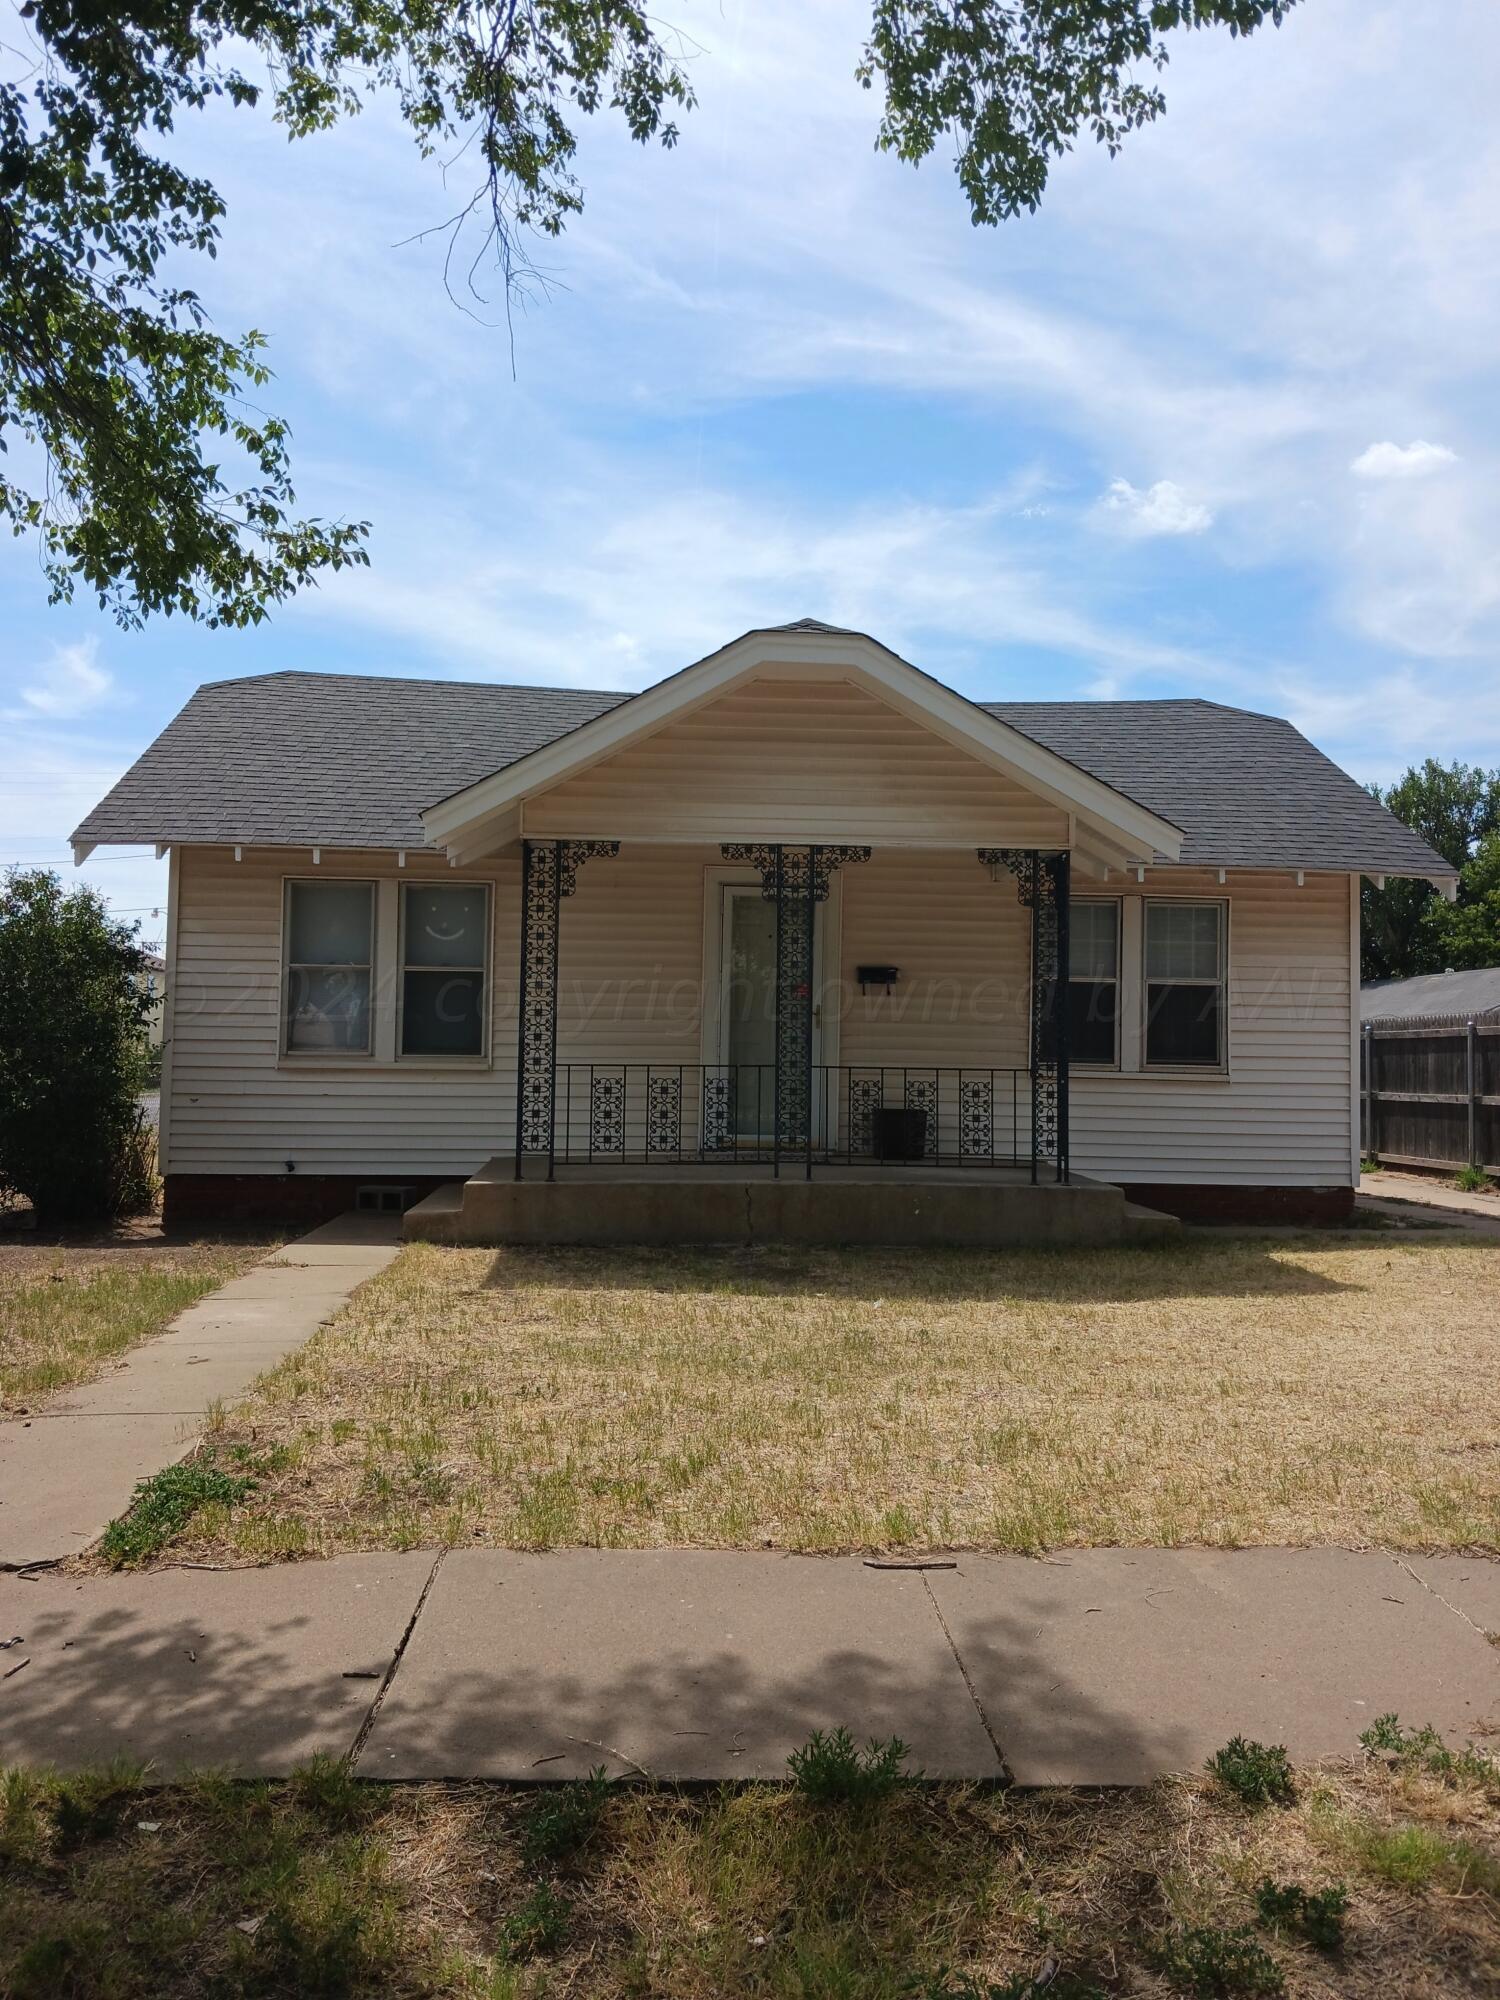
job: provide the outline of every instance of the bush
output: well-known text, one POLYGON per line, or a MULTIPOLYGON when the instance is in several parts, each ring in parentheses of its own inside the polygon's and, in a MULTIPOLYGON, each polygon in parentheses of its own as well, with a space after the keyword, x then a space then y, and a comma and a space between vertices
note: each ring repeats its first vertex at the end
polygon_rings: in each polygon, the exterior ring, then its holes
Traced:
POLYGON ((154 1147, 137 1101, 147 1075, 145 960, 137 926, 113 922, 97 892, 83 887, 64 892, 55 872, 11 869, 0 886, 0 1185, 29 1200, 44 1221, 98 1219, 147 1207, 153 1195, 154 1147))
POLYGON ((1207 1760, 1207 1770, 1246 1805, 1258 1806, 1270 1803, 1286 1804, 1293 1801, 1295 1793, 1292 1771, 1284 1745, 1269 1746, 1237 1736, 1207 1760))
POLYGON ((806 1746, 791 1753, 787 1763, 800 1793, 817 1803, 866 1806, 884 1798, 911 1781, 903 1769, 908 1747, 898 1736, 884 1741, 871 1738, 863 1751, 856 1746, 849 1731, 842 1727, 830 1732, 815 1731, 806 1746))

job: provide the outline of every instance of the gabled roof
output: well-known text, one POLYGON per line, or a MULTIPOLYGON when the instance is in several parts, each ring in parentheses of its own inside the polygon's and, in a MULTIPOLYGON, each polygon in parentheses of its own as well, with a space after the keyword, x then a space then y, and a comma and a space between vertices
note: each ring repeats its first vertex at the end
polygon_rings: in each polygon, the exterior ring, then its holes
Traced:
POLYGON ((518 806, 736 688, 774 678, 849 682, 1075 818, 1096 853, 1117 858, 1178 857, 1183 833, 1168 815, 1155 812, 1127 792, 1057 753, 908 662, 868 635, 801 620, 789 625, 752 630, 569 733, 426 809, 421 817, 428 842, 465 861, 490 850, 497 835, 513 830, 518 806))
MULTIPOLYGON (((620 692, 286 671, 204 685, 74 832, 77 847, 126 842, 395 848, 424 846, 421 811, 630 700, 620 692)), ((1308 869, 1452 877, 1452 868, 1286 722, 1207 701, 985 703, 997 718, 1183 829, 1181 861, 1197 865, 1308 869)))

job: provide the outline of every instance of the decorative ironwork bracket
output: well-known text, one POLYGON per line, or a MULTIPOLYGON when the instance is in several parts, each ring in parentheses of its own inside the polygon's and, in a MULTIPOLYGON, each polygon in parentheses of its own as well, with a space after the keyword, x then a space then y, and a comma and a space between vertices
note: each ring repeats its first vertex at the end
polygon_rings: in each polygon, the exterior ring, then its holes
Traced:
POLYGON ((867 862, 873 850, 868 846, 845 845, 789 847, 760 843, 725 843, 720 848, 725 861, 749 863, 762 875, 762 894, 767 901, 775 901, 780 891, 779 883, 800 892, 802 870, 810 871, 813 900, 826 901, 833 873, 840 867, 867 862))

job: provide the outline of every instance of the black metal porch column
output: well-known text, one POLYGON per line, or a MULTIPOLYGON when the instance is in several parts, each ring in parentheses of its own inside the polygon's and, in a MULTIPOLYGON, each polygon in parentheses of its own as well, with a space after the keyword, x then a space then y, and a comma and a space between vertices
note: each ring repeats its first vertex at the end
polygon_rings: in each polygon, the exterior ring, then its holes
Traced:
POLYGON ((1031 1179, 1037 1181, 1040 1160, 1052 1159, 1058 1183, 1069 1180, 1069 1089, 1067 976, 1069 958, 1070 856, 1066 851, 1047 855, 1037 850, 990 848, 977 850, 982 863, 1003 865, 1016 881, 1019 901, 1031 914, 1031 961, 1029 989, 1029 1052, 1032 1099, 1031 1142, 1031 1179))
POLYGON ((515 1180, 522 1179, 525 1154, 547 1154, 549 1182, 555 1176, 555 1107, 560 901, 575 890, 578 867, 588 858, 619 854, 618 840, 522 842, 522 877, 517 1036, 517 1077, 515 1115, 515 1180))
POLYGON ((778 1178, 783 1153, 802 1151, 805 1178, 812 1176, 814 1094, 812 1065, 816 904, 826 900, 832 873, 840 866, 869 860, 869 846, 796 846, 725 843, 720 849, 726 861, 747 861, 761 872, 763 896, 776 907, 775 1061, 772 1165, 778 1178))

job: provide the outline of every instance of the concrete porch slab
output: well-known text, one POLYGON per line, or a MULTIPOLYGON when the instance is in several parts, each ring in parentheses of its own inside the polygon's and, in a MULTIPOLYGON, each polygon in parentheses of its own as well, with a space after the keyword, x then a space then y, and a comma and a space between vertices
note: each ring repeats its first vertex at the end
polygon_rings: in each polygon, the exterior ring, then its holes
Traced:
POLYGON ((911 1763, 932 1775, 1001 1776, 1001 1768, 918 1574, 871 1570, 857 1560, 665 1549, 661 1551, 562 1551, 540 1556, 467 1550, 446 1559, 359 1763, 362 1774, 378 1778, 458 1776, 534 1781, 581 1775, 601 1763, 617 1776, 635 1768, 687 1780, 786 1776, 786 1756, 816 1729, 847 1725, 857 1737, 900 1735, 911 1747, 911 1763))
POLYGON ((1024 1243, 1080 1245, 1119 1243, 1147 1212, 1128 1219, 1123 1191, 1116 1185, 1077 1179, 1065 1186, 1045 1178, 1033 1185, 1026 1169, 816 1165, 811 1180, 792 1168, 774 1178, 769 1167, 564 1165, 551 1182, 532 1174, 517 1182, 511 1162, 496 1158, 466 1181, 456 1206, 446 1189, 409 1209, 402 1223, 407 1239, 489 1245, 662 1245, 782 1242, 815 1245, 937 1246, 983 1248, 1024 1243))
POLYGON ((1412 1726, 1429 1722, 1459 1744, 1500 1713, 1500 1653, 1384 1554, 1325 1549, 1232 1551, 1108 1549, 1060 1552, 1050 1559, 963 1556, 956 1571, 931 1573, 933 1593, 1014 1776, 1023 1785, 1145 1783, 1166 1770, 1195 1769, 1233 1734, 1284 1744, 1295 1761, 1352 1753, 1363 1728, 1392 1709, 1412 1726))
POLYGON ((144 1575, 80 1578, 0 1576, 0 1636, 23 1640, 0 1655, 8 1677, 0 1681, 0 1763, 51 1765, 67 1770, 121 1755, 151 1763, 160 1777, 188 1768, 216 1767, 242 1774, 281 1774, 316 1752, 349 1753, 413 1614, 434 1562, 431 1552, 347 1557, 339 1562, 236 1571, 171 1570, 144 1575))

